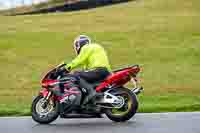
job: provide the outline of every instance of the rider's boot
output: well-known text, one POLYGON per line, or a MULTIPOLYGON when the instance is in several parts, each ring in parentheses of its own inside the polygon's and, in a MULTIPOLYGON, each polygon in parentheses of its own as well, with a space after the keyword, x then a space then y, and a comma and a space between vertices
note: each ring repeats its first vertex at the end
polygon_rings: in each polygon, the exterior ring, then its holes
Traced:
POLYGON ((95 103, 96 94, 96 90, 94 89, 92 85, 85 81, 84 79, 80 78, 79 83, 80 87, 86 89, 88 93, 83 102, 83 106, 84 105, 90 102, 93 104, 95 103))
POLYGON ((66 89, 62 83, 60 86, 60 88, 62 95, 61 94, 62 99, 60 101, 61 109, 60 107, 62 113, 63 112, 64 114, 64 111, 69 111, 73 110, 77 108, 80 108, 81 96, 81 92, 77 85, 73 84, 67 87, 71 87, 67 89, 66 89))

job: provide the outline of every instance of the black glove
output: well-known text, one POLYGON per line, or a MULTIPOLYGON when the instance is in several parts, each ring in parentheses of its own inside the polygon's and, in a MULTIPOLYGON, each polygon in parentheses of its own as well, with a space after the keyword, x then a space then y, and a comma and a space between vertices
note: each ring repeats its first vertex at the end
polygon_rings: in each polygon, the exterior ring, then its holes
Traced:
POLYGON ((58 75, 62 75, 66 73, 70 73, 69 72, 65 67, 60 67, 62 68, 58 68, 57 67, 56 72, 58 75))

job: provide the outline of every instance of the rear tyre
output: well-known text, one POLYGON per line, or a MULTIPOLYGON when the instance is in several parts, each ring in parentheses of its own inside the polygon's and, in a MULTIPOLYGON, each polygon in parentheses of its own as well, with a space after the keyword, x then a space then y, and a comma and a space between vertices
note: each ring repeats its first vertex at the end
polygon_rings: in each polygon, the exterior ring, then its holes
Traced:
POLYGON ((123 97, 124 99, 124 104, 121 108, 117 109, 113 108, 114 109, 106 109, 105 113, 107 117, 111 120, 115 122, 124 122, 130 119, 134 116, 137 111, 138 107, 138 101, 136 95, 128 89, 126 88, 118 88, 112 92, 110 93, 112 94, 119 97, 123 97))
POLYGON ((32 103, 31 109, 32 115, 32 119, 36 122, 40 123, 41 124, 48 124, 52 122, 58 118, 59 114, 59 103, 57 102, 55 102, 51 100, 50 99, 48 103, 44 103, 45 101, 43 96, 37 96, 32 103), (44 105, 45 104, 47 105, 44 105))

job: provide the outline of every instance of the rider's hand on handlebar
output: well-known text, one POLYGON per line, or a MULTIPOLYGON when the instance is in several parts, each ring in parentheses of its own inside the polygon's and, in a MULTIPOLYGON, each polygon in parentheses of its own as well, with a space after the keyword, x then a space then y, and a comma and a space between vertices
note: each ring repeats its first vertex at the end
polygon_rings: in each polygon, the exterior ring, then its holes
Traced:
POLYGON ((60 67, 62 68, 57 68, 56 71, 56 73, 60 75, 65 73, 69 73, 69 71, 64 67, 60 67))
POLYGON ((57 66, 56 71, 57 74, 69 73, 70 71, 70 69, 66 69, 65 65, 66 67, 66 63, 62 62, 64 63, 61 63, 61 64, 57 66))

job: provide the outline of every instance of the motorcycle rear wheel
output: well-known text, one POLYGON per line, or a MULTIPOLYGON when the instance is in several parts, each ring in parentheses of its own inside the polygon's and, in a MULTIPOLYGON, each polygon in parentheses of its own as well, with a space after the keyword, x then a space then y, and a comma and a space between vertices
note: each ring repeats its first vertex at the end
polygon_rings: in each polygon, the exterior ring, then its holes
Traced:
POLYGON ((106 109, 105 113, 107 117, 111 120, 115 122, 123 122, 127 121, 133 117, 137 111, 138 107, 138 102, 137 97, 134 93, 129 90, 130 89, 125 88, 121 87, 123 88, 118 88, 112 92, 109 92, 112 94, 119 97, 123 97, 124 99, 124 104, 121 108, 117 109, 113 108, 114 109, 106 109))
POLYGON ((44 97, 39 95, 40 96, 38 96, 33 100, 31 108, 32 118, 35 122, 42 124, 48 124, 54 121, 58 118, 59 114, 59 103, 55 101, 50 100, 45 107, 41 107, 44 106, 39 102, 44 102, 44 97), (46 109, 49 109, 50 107, 50 111, 46 109))

